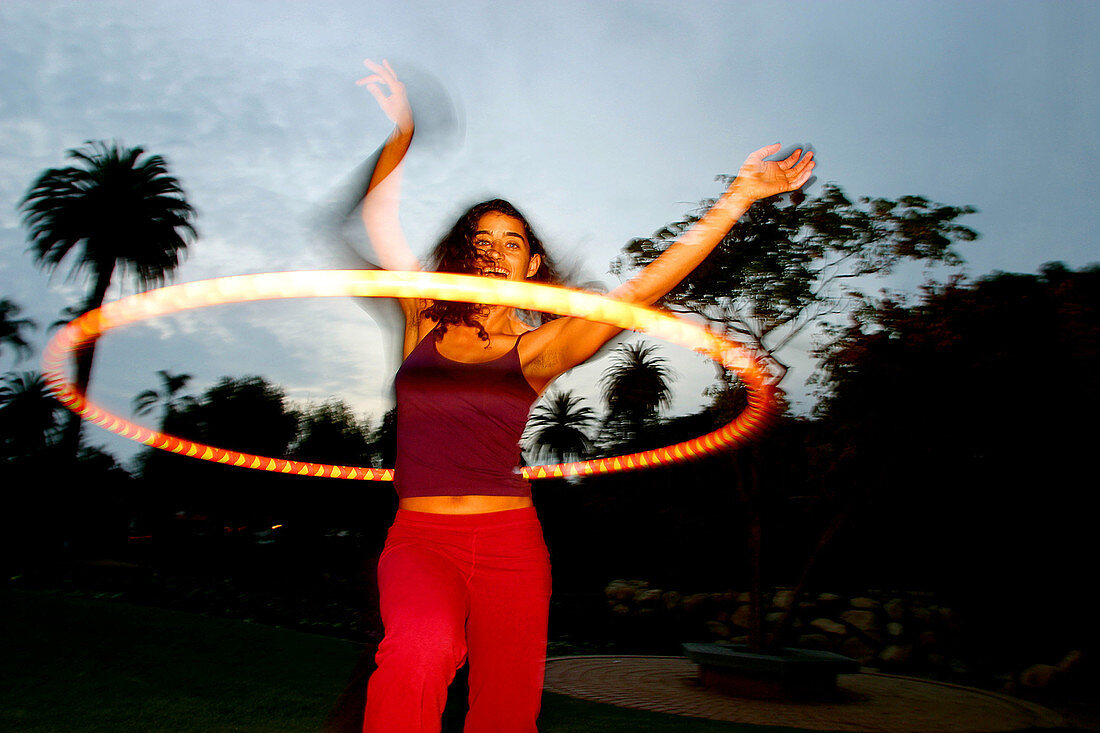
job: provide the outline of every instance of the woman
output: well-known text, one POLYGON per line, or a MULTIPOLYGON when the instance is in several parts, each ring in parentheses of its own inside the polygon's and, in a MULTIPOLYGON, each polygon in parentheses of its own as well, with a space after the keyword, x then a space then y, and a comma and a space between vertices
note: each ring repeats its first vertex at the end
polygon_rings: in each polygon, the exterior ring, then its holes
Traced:
MULTIPOLYGON (((470 706, 465 730, 534 731, 541 698, 550 582, 548 558, 526 481, 518 474, 519 442, 531 404, 557 376, 587 360, 620 329, 567 316, 530 327, 510 307, 469 305, 409 299, 399 301, 405 320, 402 364, 396 377, 398 450, 395 483, 400 505, 378 565, 380 607, 385 632, 368 687, 365 731, 438 731, 448 684, 467 656, 469 661, 470 706)), ((813 154, 798 150, 781 162, 763 160, 779 150, 778 143, 751 154, 720 201, 657 260, 607 297, 650 305, 671 290, 704 259, 755 200, 801 187, 814 169, 813 154)), ((495 199, 469 209, 436 249, 432 259, 436 269, 518 281, 555 279, 547 256, 525 218, 508 203, 495 199)), ((365 61, 372 74, 361 80, 397 127, 380 154, 362 210, 363 221, 385 269, 419 270, 397 221, 402 160, 415 129, 404 89, 389 64, 365 61)))

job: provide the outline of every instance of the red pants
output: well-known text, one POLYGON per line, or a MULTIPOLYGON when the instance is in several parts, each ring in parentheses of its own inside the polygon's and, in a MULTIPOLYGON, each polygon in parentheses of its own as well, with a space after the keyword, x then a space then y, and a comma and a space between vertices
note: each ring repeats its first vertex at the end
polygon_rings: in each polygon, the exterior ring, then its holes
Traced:
POLYGON ((377 669, 369 680, 364 727, 366 733, 399 733, 440 730, 448 686, 468 655, 470 696, 465 733, 485 731, 535 732, 544 675, 550 579, 549 554, 533 507, 485 514, 449 515, 399 510, 378 563, 379 600, 385 635, 376 654, 377 669))

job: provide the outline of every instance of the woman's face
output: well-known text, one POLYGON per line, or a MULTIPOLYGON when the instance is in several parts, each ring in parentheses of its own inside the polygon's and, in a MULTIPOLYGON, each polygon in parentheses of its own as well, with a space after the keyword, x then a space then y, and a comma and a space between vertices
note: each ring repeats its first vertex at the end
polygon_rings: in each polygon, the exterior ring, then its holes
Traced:
POLYGON ((541 263, 540 254, 531 255, 529 243, 524 233, 525 228, 521 220, 500 212, 490 211, 480 217, 475 227, 473 242, 479 254, 479 275, 521 281, 533 276, 541 263))

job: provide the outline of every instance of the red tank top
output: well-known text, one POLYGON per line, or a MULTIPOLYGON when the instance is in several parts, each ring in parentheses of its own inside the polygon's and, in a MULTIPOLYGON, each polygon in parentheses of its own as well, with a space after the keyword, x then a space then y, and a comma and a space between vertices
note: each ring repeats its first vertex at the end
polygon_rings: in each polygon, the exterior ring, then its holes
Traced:
POLYGON ((395 379, 397 414, 397 449, 394 484, 399 498, 422 496, 493 495, 508 496, 530 496, 530 484, 520 475, 520 440, 531 407, 538 395, 521 373, 517 339, 511 350, 501 357, 482 363, 455 362, 438 354, 434 332, 421 340, 401 365, 395 379))

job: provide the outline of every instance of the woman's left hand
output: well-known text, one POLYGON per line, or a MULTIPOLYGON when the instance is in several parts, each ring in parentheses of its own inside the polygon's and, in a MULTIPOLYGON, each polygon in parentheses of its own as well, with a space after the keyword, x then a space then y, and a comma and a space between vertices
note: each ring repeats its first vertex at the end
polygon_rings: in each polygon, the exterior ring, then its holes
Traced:
POLYGON ((778 161, 767 161, 765 158, 778 152, 781 147, 778 142, 751 153, 741 167, 730 191, 738 193, 754 201, 797 189, 808 181, 815 165, 813 151, 803 154, 803 149, 797 149, 786 159, 778 161))
POLYGON ((390 120, 402 131, 409 132, 413 129, 412 111, 409 103, 404 84, 401 83, 387 60, 380 65, 367 58, 363 63, 374 73, 357 81, 356 85, 365 86, 375 98, 380 107, 390 120), (383 86, 388 89, 388 93, 383 90, 383 86))

